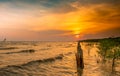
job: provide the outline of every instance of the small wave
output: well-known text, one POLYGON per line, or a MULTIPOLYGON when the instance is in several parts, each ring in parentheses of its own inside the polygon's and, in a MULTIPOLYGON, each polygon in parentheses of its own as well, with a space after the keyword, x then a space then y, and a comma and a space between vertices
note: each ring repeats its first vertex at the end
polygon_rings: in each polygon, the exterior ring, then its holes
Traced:
POLYGON ((16 52, 12 52, 2 53, 5 54, 9 54, 20 53, 34 53, 36 51, 34 49, 30 49, 28 50, 24 50, 16 52))
POLYGON ((23 74, 12 71, 8 70, 0 70, 0 75, 3 76, 26 76, 24 75, 23 74))
POLYGON ((23 66, 27 65, 31 65, 35 63, 41 63, 52 62, 59 59, 60 60, 61 58, 62 60, 64 56, 62 55, 64 54, 59 54, 59 55, 54 57, 45 59, 32 61, 22 65, 25 65, 23 66))
POLYGON ((8 50, 17 49, 17 47, 0 47, 0 50, 8 50))
POLYGON ((69 52, 64 55, 69 55, 73 54, 73 52, 69 52))
POLYGON ((64 46, 61 44, 57 44, 59 45, 55 45, 58 46, 64 46))
MULTIPOLYGON (((31 61, 27 63, 16 66, 17 65, 9 65, 6 67, 10 68, 8 67, 21 68, 21 70, 23 66, 34 65, 32 64, 40 63, 38 64, 43 63, 52 62, 56 60, 62 60, 64 56, 62 55, 64 54, 60 54, 54 57, 49 58, 40 60, 31 61)), ((1 70, 1 69, 0 68, 0 70, 1 70)))
MULTIPOLYGON (((39 65, 43 63, 47 63, 50 62, 48 63, 53 62, 56 60, 60 60, 63 59, 63 55, 61 53, 60 55, 53 57, 45 59, 39 60, 31 61, 27 63, 19 65, 9 65, 5 67, 1 68, 0 69, 0 75, 2 76, 29 76, 27 72, 24 71, 35 71, 33 70, 29 70, 32 69, 34 68, 32 67, 36 68, 38 68, 39 65), (24 75, 24 74, 25 74, 26 75, 24 75)), ((39 69, 35 69, 37 70, 39 69)))
POLYGON ((51 45, 47 45, 47 47, 53 47, 51 45))
POLYGON ((64 48, 76 47, 72 44, 67 44, 69 45, 64 46, 64 48))
POLYGON ((50 50, 52 48, 42 48, 39 50, 50 50))
POLYGON ((19 51, 22 53, 34 53, 36 51, 33 49, 28 49, 30 50, 25 50, 19 51))

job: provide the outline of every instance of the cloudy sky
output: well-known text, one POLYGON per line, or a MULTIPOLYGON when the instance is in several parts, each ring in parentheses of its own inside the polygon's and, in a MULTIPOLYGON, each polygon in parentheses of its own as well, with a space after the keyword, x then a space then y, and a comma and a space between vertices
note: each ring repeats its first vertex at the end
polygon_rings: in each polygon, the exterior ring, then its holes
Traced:
POLYGON ((4 38, 8 38, 6 39, 14 41, 19 40, 25 40, 30 41, 28 40, 48 41, 72 41, 85 39, 98 38, 109 37, 114 36, 120 36, 120 0, 0 0, 0 40, 3 40, 4 38))

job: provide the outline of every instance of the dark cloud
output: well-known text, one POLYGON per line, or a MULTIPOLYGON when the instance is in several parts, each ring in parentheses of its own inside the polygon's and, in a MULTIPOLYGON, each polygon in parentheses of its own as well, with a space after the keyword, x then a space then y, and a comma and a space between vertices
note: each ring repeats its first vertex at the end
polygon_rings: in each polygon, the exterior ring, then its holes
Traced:
POLYGON ((77 0, 80 4, 85 5, 98 4, 118 4, 119 6, 120 0, 77 0))
POLYGON ((25 9, 30 8, 32 7, 30 6, 35 7, 31 9, 33 9, 41 7, 41 6, 45 8, 44 9, 46 8, 48 10, 55 13, 63 13, 70 12, 75 10, 77 9, 73 7, 72 8, 71 3, 77 1, 75 0, 0 0, 0 3, 9 4, 10 7, 12 8, 21 9, 25 9))
POLYGON ((54 12, 57 13, 65 13, 77 10, 77 8, 72 6, 71 4, 77 2, 78 6, 83 7, 88 5, 101 4, 114 4, 115 6, 113 7, 118 7, 116 6, 120 4, 120 0, 0 0, 0 2, 7 3, 5 2, 10 3, 11 3, 13 7, 14 7, 18 8, 17 7, 21 8, 19 7, 23 8, 27 7, 22 4, 26 4, 24 5, 38 6, 36 7, 42 6, 49 9, 54 12), (20 2, 22 5, 19 5, 20 2))

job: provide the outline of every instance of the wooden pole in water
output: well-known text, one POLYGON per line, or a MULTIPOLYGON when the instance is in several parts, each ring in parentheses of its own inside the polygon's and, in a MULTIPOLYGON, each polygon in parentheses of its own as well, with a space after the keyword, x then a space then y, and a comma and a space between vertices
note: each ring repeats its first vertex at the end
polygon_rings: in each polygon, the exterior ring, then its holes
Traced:
POLYGON ((84 69, 84 65, 83 56, 83 50, 81 48, 80 42, 78 42, 77 49, 76 58, 77 64, 77 68, 84 69))

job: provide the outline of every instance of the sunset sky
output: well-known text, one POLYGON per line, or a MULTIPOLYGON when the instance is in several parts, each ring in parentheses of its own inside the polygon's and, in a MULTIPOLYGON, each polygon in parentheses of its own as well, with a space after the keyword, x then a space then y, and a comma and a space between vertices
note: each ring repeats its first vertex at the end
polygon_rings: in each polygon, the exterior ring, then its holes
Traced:
POLYGON ((34 40, 41 41, 73 41, 87 39, 108 37, 115 36, 113 37, 120 36, 120 0, 0 0, 0 40, 2 40, 5 38, 7 38, 7 40, 18 41, 16 40, 23 41, 21 40, 28 41, 34 40))

